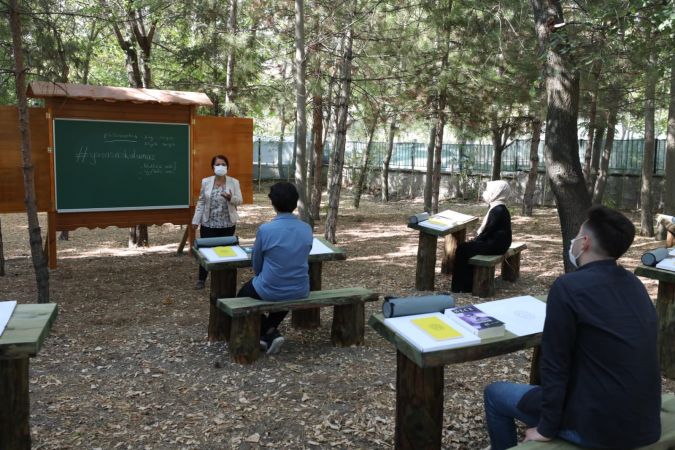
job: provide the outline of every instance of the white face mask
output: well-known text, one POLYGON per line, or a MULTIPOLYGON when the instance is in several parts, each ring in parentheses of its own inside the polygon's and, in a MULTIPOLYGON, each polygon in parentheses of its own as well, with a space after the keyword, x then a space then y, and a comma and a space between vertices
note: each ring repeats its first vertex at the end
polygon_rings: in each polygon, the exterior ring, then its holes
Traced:
POLYGON ((570 243, 570 246, 568 252, 568 257, 571 264, 576 268, 578 268, 578 258, 583 254, 583 250, 579 253, 580 254, 575 256, 573 252, 573 246, 575 242, 576 241, 584 237, 585 236, 580 236, 580 237, 572 239, 570 243))
POLYGON ((214 172, 216 176, 225 176, 227 173, 227 166, 214 166, 214 172))

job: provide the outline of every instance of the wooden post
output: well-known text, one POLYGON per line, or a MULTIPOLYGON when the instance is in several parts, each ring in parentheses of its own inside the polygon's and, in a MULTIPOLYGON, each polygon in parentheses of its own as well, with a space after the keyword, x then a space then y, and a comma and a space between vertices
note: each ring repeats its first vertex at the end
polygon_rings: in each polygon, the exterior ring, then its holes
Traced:
POLYGON ((425 233, 420 230, 417 258, 416 275, 415 286, 417 290, 434 290, 436 257, 437 241, 437 236, 425 233))
MULTIPOLYGON (((309 308, 311 309, 295 310, 292 311, 292 324, 295 328, 302 329, 316 329, 320 327, 320 308, 309 308)), ((322 270, 322 262, 319 261, 315 262, 309 262, 309 268, 310 290, 313 291, 321 290, 322 270)))
POLYGON ((0 407, 0 449, 29 450, 31 446, 30 425, 29 378, 29 360, 27 357, 19 359, 0 360, 0 407))
POLYGON ((495 291, 495 285, 494 281, 495 275, 495 266, 474 266, 473 271, 473 284, 472 295, 482 298, 493 296, 495 291))
POLYGON ((513 282, 517 281, 519 277, 520 267, 520 252, 518 252, 513 255, 504 259, 501 266, 501 275, 502 279, 506 281, 513 282))
POLYGON ((261 318, 260 314, 252 314, 250 315, 231 319, 231 324, 230 337, 228 345, 232 361, 242 364, 249 364, 257 360, 260 354, 260 334, 261 318))
POLYGON ((57 269, 57 264, 56 231, 56 212, 50 211, 47 215, 48 222, 47 239, 48 247, 47 245, 48 260, 48 264, 50 269, 57 269))
POLYGON ((448 274, 452 274, 454 266, 454 261, 458 244, 466 242, 466 235, 467 231, 465 227, 464 229, 455 232, 445 236, 444 241, 444 255, 441 264, 441 273, 448 274))
POLYGON ((656 305, 658 316, 658 323, 659 331, 658 335, 660 363, 663 374, 670 379, 675 379, 675 351, 672 344, 675 340, 675 284, 663 281, 659 281, 656 305))
POLYGON ((354 304, 334 306, 334 310, 331 334, 331 341, 336 346, 345 347, 355 345, 362 345, 364 341, 365 313, 364 308, 364 303, 360 302, 354 304))
POLYGON ((237 269, 225 269, 219 270, 211 271, 210 308, 208 331, 208 338, 209 342, 228 340, 230 336, 231 321, 229 317, 217 307, 217 302, 218 298, 231 298, 236 296, 237 274, 237 269))
POLYGON ((396 409, 395 442, 395 450, 419 449, 432 450, 441 449, 441 443, 443 419, 443 394, 444 366, 425 368, 421 368, 411 361, 402 352, 397 351, 396 409))
POLYGON ((188 238, 189 232, 190 227, 191 229, 191 225, 187 225, 186 229, 180 242, 177 251, 177 255, 182 255, 185 246, 188 238))

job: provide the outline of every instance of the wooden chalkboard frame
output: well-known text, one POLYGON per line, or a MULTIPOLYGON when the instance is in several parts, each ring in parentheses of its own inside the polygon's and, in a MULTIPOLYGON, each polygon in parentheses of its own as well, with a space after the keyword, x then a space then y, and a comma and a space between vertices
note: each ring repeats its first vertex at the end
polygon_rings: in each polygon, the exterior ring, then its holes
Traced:
MULTIPOLYGON (((54 168, 53 175, 55 208, 58 213, 72 213, 118 211, 170 209, 190 208, 191 182, 190 175, 192 170, 191 163, 191 150, 192 129, 189 123, 184 123, 149 121, 138 121, 122 120, 70 118, 56 117, 52 119, 54 151, 54 168), (184 202, 172 204, 161 204, 161 201, 155 202, 151 200, 147 203, 160 203, 158 204, 143 204, 134 200, 127 200, 128 204, 116 206, 103 206, 106 201, 104 196, 100 207, 93 206, 85 207, 72 207, 74 200, 70 200, 70 207, 59 207, 59 171, 66 172, 66 167, 61 168, 58 164, 59 140, 60 136, 56 133, 58 128, 70 126, 78 122, 87 122, 91 124, 114 124, 119 125, 128 124, 132 129, 138 125, 149 125, 155 128, 159 126, 174 127, 184 140, 184 148, 177 148, 178 156, 185 158, 185 165, 180 167, 184 173, 184 189, 178 189, 177 196, 183 197, 184 202), (58 122, 62 123, 57 127, 58 122)), ((109 192, 116 187, 101 185, 95 186, 99 192, 109 192)), ((170 180, 164 180, 165 184, 175 186, 170 180)), ((69 184, 71 195, 74 188, 69 184)), ((141 192, 154 192, 151 190, 145 190, 141 192)), ((62 178, 66 178, 65 174, 62 178)))

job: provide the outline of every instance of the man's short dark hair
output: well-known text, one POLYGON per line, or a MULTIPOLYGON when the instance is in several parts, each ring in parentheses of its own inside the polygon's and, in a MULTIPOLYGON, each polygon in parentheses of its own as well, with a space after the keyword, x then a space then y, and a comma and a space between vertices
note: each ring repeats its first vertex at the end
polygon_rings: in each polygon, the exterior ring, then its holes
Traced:
POLYGON ((631 221, 621 213, 615 210, 599 205, 590 208, 587 212, 587 219, 583 226, 592 232, 594 239, 599 243, 601 251, 612 258, 617 259, 625 253, 633 242, 635 235, 635 227, 631 221))
POLYGON ((217 159, 221 159, 225 161, 227 167, 229 167, 229 162, 226 156, 222 155, 217 155, 213 157, 211 161, 211 167, 213 167, 214 166, 217 159))
POLYGON ((290 213, 294 211, 297 206, 299 195, 297 190, 293 183, 286 182, 279 182, 270 187, 270 192, 268 196, 276 210, 280 212, 290 213))

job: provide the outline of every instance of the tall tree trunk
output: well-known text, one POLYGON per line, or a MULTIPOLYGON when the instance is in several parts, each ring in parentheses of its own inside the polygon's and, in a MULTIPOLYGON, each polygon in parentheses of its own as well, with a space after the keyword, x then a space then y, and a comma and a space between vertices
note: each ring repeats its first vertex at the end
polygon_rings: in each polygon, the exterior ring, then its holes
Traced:
POLYGON ((394 116, 390 122, 388 135, 387 136, 387 148, 383 159, 382 176, 381 182, 382 186, 382 202, 389 202, 389 168, 392 155, 395 135, 397 125, 396 124, 396 119, 394 116))
POLYGON ((596 127, 597 106, 598 102, 599 79, 601 67, 601 62, 596 61, 593 65, 591 72, 591 76, 593 81, 593 85, 590 94, 591 97, 589 111, 589 116, 588 137, 585 152, 583 174, 586 181, 587 190, 591 193, 591 180, 592 164, 594 144, 594 138, 596 127))
POLYGON ((531 217, 533 212, 533 201, 537 178, 538 176, 538 163, 539 165, 538 151, 540 140, 542 122, 535 118, 532 122, 532 133, 530 149, 530 170, 529 172, 523 199, 522 213, 526 216, 531 217))
POLYGON ((495 118, 492 122, 491 133, 493 148, 492 174, 491 179, 494 180, 501 180, 501 173, 502 155, 505 147, 503 141, 502 130, 499 126, 495 118))
POLYGON ((424 190, 424 210, 431 213, 432 209, 433 185, 434 162, 436 131, 436 119, 432 117, 433 123, 429 131, 429 142, 427 148, 427 157, 426 172, 424 190))
POLYGON ((648 58, 648 64, 645 91, 644 116, 645 128, 644 133, 641 190, 641 222, 640 235, 650 237, 654 237, 654 224, 652 195, 653 177, 655 153, 655 93, 658 77, 653 68, 658 66, 652 51, 648 58))
POLYGON ((310 211, 310 215, 314 221, 320 220, 320 208, 322 192, 322 182, 323 150, 324 145, 323 136, 323 98, 321 94, 313 96, 313 120, 312 129, 314 152, 314 171, 310 211))
POLYGON ((280 179, 284 179, 283 151, 284 143, 284 138, 286 125, 285 114, 285 105, 282 103, 280 106, 280 136, 277 149, 277 161, 279 176, 280 179))
POLYGON ((17 0, 10 0, 8 7, 9 11, 9 19, 12 37, 12 48, 14 55, 15 84, 19 116, 19 124, 21 140, 21 151, 24 186, 24 201, 27 213, 29 236, 32 260, 36 276, 38 296, 37 303, 49 303, 49 272, 47 266, 47 260, 43 251, 41 231, 38 217, 34 175, 34 167, 32 162, 30 128, 28 106, 26 94, 25 75, 26 73, 23 60, 23 50, 21 38, 21 23, 17 0))
POLYGON ((590 181, 588 185, 588 192, 591 197, 593 194, 594 190, 600 167, 600 159, 603 146, 603 142, 606 126, 603 122, 603 125, 595 128, 592 156, 590 177, 590 181))
POLYGON ((618 111, 618 102, 619 90, 613 85, 609 90, 608 109, 606 117, 607 130, 607 134, 604 145, 597 179, 595 183, 592 201, 593 205, 601 205, 608 177, 609 163, 613 146, 616 122, 618 111))
POLYGON ((346 38, 342 60, 342 64, 340 77, 341 85, 337 111, 337 123, 335 135, 335 143, 332 155, 332 161, 329 186, 328 207, 325 230, 325 238, 332 243, 336 243, 336 231, 343 170, 346 139, 349 99, 350 101, 352 55, 353 23, 349 19, 349 24, 347 29, 346 38))
POLYGON ((534 15, 535 29, 541 49, 545 54, 545 74, 548 104, 545 138, 545 156, 547 172, 556 201, 563 239, 563 251, 562 256, 566 272, 573 269, 566 256, 568 251, 570 241, 577 233, 585 217, 585 212, 590 205, 590 198, 586 189, 578 153, 577 121, 578 117, 579 79, 569 51, 562 9, 559 0, 531 0, 534 15), (552 39, 552 33, 558 33, 557 39, 552 39), (556 30, 555 24, 564 26, 556 30))
POLYGON ((300 195, 298 206, 298 212, 301 219, 313 226, 313 224, 307 200, 308 187, 307 182, 307 133, 306 110, 306 91, 305 80, 306 68, 305 51, 304 28, 304 0, 295 0, 295 76, 296 98, 296 148, 295 181, 296 186, 300 195))
POLYGON ((670 93, 668 117, 666 152, 664 198, 665 198, 664 213, 671 215, 675 215, 675 53, 671 55, 670 93))
POLYGON ((228 31, 230 35, 230 42, 227 53, 226 76, 225 110, 225 116, 234 116, 236 109, 234 105, 234 81, 235 59, 235 51, 236 49, 234 43, 237 32, 237 4, 238 0, 230 0, 228 19, 228 31))
POLYGON ((4 249, 2 233, 2 225, 0 220, 0 276, 5 276, 5 262, 4 249))
POLYGON ((369 168, 369 163, 371 152, 372 142, 377 124, 378 123, 374 120, 368 131, 367 146, 362 156, 361 169, 357 182, 354 197, 354 207, 358 209, 360 204, 360 200, 363 192, 366 181, 369 168))
POLYGON ((443 137, 445 122, 445 93, 443 92, 439 101, 439 109, 437 113, 437 119, 435 129, 436 132, 434 142, 434 165, 432 179, 432 213, 434 214, 438 213, 439 207, 440 185, 441 174, 442 154, 443 137))

